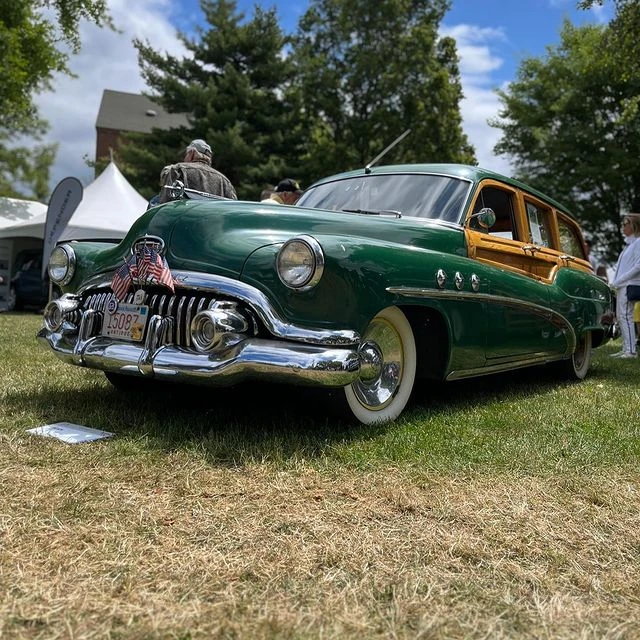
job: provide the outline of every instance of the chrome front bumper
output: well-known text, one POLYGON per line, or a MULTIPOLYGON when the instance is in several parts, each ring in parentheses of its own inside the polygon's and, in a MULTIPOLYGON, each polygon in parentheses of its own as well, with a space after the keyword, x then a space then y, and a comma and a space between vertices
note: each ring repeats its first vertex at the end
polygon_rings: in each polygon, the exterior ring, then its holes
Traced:
POLYGON ((370 366, 367 353, 360 354, 357 344, 339 346, 315 345, 283 340, 247 337, 233 344, 210 353, 201 353, 171 344, 163 344, 166 327, 161 316, 154 316, 150 319, 144 344, 124 342, 101 336, 88 337, 94 320, 92 310, 83 311, 79 330, 68 330, 63 327, 57 331, 51 331, 45 327, 38 334, 38 339, 49 346, 60 359, 68 363, 111 372, 149 377, 177 382, 200 383, 215 386, 231 385, 246 379, 261 379, 271 382, 336 387, 345 386, 353 382, 370 366))

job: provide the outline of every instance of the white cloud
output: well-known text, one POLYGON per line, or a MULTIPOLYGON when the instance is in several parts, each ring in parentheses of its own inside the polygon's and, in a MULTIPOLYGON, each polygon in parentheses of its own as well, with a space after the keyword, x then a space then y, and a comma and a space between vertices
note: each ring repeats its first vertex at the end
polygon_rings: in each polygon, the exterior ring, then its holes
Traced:
POLYGON ((460 105, 464 130, 469 140, 475 148, 477 160, 481 167, 509 175, 513 171, 507 158, 494 156, 493 149, 500 136, 500 130, 489 126, 488 120, 497 117, 500 106, 500 102, 493 88, 498 84, 491 72, 499 70, 503 63, 502 58, 495 53, 494 44, 506 42, 506 36, 501 28, 483 28, 467 24, 459 24, 451 26, 443 26, 440 31, 440 35, 454 38, 460 59, 459 68, 464 97, 460 105))
POLYGON ((82 50, 78 55, 72 57, 70 66, 76 77, 57 75, 53 84, 53 91, 41 94, 37 99, 41 114, 51 125, 44 142, 58 142, 58 151, 51 177, 52 186, 66 176, 76 176, 86 185, 93 180, 93 172, 86 164, 84 158, 94 159, 96 139, 95 125, 103 90, 108 89, 136 93, 146 88, 139 72, 137 53, 132 44, 134 38, 151 41, 152 45, 175 55, 181 55, 186 52, 170 21, 170 8, 172 3, 168 0, 109 0, 109 9, 119 33, 87 23, 81 26, 82 50))
POLYGON ((440 30, 440 35, 451 37, 456 40, 458 53, 460 57, 460 69, 461 75, 472 75, 479 79, 484 75, 498 69, 503 63, 503 59, 491 53, 490 43, 496 41, 503 41, 505 37, 503 31, 498 28, 483 28, 467 24, 460 24, 449 27, 443 26, 440 30))

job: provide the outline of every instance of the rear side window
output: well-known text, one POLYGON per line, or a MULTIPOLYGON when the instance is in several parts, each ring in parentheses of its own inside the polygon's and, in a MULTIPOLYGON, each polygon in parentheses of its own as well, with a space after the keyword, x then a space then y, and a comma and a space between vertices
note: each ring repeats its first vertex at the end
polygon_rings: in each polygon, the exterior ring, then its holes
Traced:
POLYGON ((552 244, 551 237, 551 210, 529 201, 525 201, 527 217, 532 241, 536 245, 549 248, 552 244))
POLYGON ((569 255, 581 258, 586 260, 581 237, 577 228, 570 221, 560 214, 558 216, 558 226, 561 251, 569 255))

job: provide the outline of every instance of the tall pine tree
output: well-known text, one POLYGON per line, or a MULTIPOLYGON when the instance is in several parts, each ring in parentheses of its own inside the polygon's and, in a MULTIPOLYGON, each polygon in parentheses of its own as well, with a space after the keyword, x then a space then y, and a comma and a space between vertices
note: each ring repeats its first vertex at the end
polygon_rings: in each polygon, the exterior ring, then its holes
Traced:
POLYGON ((295 62, 295 95, 300 104, 306 148, 302 159, 307 181, 341 170, 363 166, 408 127, 412 133, 386 157, 385 161, 422 162, 475 162, 474 152, 462 130, 459 106, 462 95, 455 42, 450 38, 439 38, 438 27, 450 4, 445 0, 314 0, 302 18, 294 43, 292 57, 295 62))
POLYGON ((184 130, 156 131, 150 138, 137 135, 130 136, 130 144, 122 149, 123 171, 143 193, 157 192, 160 170, 164 165, 181 159, 177 155, 192 138, 204 138, 213 148, 213 165, 232 181, 240 198, 257 199, 268 182, 272 184, 289 171, 288 158, 292 157, 289 141, 292 114, 285 98, 285 89, 291 77, 291 64, 283 52, 287 39, 279 26, 275 10, 264 11, 257 6, 251 18, 246 19, 233 0, 200 0, 205 26, 199 28, 193 37, 180 34, 190 54, 182 59, 157 52, 149 43, 136 42, 143 76, 152 91, 153 98, 171 112, 180 112, 189 114, 190 127, 184 130))

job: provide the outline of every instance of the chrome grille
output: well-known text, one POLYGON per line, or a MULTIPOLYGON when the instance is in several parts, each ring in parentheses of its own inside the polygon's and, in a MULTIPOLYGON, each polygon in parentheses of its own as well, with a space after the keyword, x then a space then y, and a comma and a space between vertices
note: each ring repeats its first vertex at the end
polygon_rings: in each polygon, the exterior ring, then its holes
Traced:
MULTIPOLYGON (((168 294, 156 294, 148 295, 145 304, 149 306, 149 316, 158 315, 165 317, 169 316, 174 319, 175 335, 168 336, 164 344, 174 344, 185 347, 192 347, 189 327, 194 316, 200 311, 208 307, 210 303, 217 299, 213 294, 179 294, 174 295, 168 294)), ((93 335, 98 335, 101 331, 103 317, 110 300, 115 297, 111 291, 85 294, 82 306, 84 310, 91 309, 100 313, 99 319, 94 326, 93 335)), ((123 303, 133 303, 134 293, 128 293, 123 303)))

